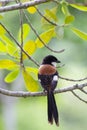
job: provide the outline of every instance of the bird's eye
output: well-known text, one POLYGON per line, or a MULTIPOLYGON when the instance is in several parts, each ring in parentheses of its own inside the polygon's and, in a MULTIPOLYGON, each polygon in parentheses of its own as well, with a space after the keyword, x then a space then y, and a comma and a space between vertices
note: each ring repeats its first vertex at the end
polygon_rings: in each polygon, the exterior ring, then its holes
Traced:
POLYGON ((57 66, 57 63, 55 62, 50 63, 55 67, 57 66))

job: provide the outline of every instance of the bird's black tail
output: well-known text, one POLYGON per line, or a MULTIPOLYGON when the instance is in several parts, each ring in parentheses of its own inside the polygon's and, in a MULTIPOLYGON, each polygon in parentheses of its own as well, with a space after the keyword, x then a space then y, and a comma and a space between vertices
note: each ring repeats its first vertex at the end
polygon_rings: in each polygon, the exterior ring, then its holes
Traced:
POLYGON ((54 119, 57 126, 59 126, 59 121, 58 112, 56 104, 55 99, 53 92, 54 91, 48 91, 47 93, 48 107, 48 119, 49 123, 53 124, 53 119, 54 119))

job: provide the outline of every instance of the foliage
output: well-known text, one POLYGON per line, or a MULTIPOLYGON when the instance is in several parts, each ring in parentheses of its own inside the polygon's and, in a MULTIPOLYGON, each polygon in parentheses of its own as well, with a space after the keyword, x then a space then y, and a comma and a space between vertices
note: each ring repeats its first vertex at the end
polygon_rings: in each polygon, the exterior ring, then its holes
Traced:
MULTIPOLYGON (((24 65, 25 60, 30 57, 29 61, 30 60, 31 60, 32 55, 36 52, 38 48, 40 48, 47 47, 49 50, 48 44, 54 37, 59 39, 63 38, 64 34, 64 29, 66 28, 70 31, 71 31, 76 35, 80 37, 81 39, 86 40, 87 40, 87 33, 86 33, 82 31, 77 28, 72 24, 75 19, 74 15, 70 13, 69 8, 70 7, 74 8, 81 11, 87 11, 87 7, 77 4, 71 4, 63 0, 62 1, 55 4, 54 5, 52 8, 48 8, 44 9, 45 13, 44 14, 40 11, 39 7, 28 7, 26 11, 32 15, 32 17, 38 13, 41 17, 40 21, 42 26, 42 33, 41 33, 37 35, 37 30, 34 29, 32 25, 32 23, 31 25, 27 19, 27 23, 23 22, 23 18, 21 17, 20 16, 21 21, 20 28, 18 32, 18 36, 17 38, 18 44, 15 42, 13 37, 10 37, 13 35, 8 36, 10 33, 1 22, 0 25, 0 54, 3 55, 3 53, 6 57, 5 59, 0 60, 0 69, 5 69, 10 71, 6 77, 5 78, 5 82, 9 83, 14 81, 17 77, 21 71, 28 91, 38 91, 38 85, 37 76, 38 70, 39 69, 28 66, 27 67, 25 63, 24 65), (32 32, 30 31, 34 31, 35 35, 37 36, 36 39, 29 39, 29 34, 32 32), (60 22, 61 20, 62 19, 58 17, 58 13, 61 12, 61 14, 63 17, 62 22, 60 22), (10 57, 8 58, 7 58, 7 54, 10 57)), ((4 19, 4 15, 0 14, 0 19, 4 19)), ((21 13, 25 14, 24 11, 21 13)), ((26 15, 23 16, 26 18, 26 15)))

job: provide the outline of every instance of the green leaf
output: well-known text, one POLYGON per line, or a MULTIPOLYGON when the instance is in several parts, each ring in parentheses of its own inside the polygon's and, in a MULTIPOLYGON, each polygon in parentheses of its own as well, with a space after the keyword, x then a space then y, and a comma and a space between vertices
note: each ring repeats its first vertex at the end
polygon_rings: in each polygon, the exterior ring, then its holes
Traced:
POLYGON ((64 27, 60 26, 57 26, 55 29, 55 33, 58 39, 62 39, 64 35, 64 27))
MULTIPOLYGON (((24 47, 23 47, 26 52, 30 55, 31 55, 35 52, 36 48, 36 45, 34 41, 32 40, 30 40, 24 44, 24 47)), ((26 59, 27 57, 23 52, 23 59, 26 59)))
POLYGON ((80 5, 74 4, 68 4, 71 6, 74 8, 75 8, 81 11, 87 11, 87 6, 80 5))
POLYGON ((84 40, 87 40, 87 33, 83 32, 78 29, 74 27, 72 27, 71 30, 78 36, 84 40))
POLYGON ((70 15, 66 17, 65 20, 65 24, 69 24, 74 21, 74 16, 72 15, 70 15))
POLYGON ((67 16, 70 15, 69 8, 68 10, 68 5, 66 3, 62 3, 62 10, 63 14, 67 16))
POLYGON ((6 76, 4 80, 6 81, 4 82, 10 83, 14 81, 17 77, 19 73, 19 69, 17 69, 11 72, 6 76))
MULTIPOLYGON (((39 35, 39 36, 45 44, 48 44, 50 40, 51 40, 54 35, 54 28, 53 28, 49 30, 39 35)), ((38 48, 42 48, 44 45, 40 40, 38 37, 35 42, 38 48)))
POLYGON ((6 52, 6 47, 3 42, 0 41, 0 52, 6 52))
POLYGON ((35 92, 38 91, 39 87, 38 82, 35 80, 34 79, 29 73, 26 69, 22 71, 22 72, 24 79, 27 90, 31 92, 35 92))
POLYGON ((18 64, 11 60, 3 59, 4 60, 0 60, 0 69, 9 69, 7 70, 18 68, 19 67, 18 64))
MULTIPOLYGON (((24 41, 27 37, 30 31, 30 26, 27 24, 23 24, 23 39, 24 41)), ((20 42, 21 40, 21 28, 19 31, 18 38, 20 42)))

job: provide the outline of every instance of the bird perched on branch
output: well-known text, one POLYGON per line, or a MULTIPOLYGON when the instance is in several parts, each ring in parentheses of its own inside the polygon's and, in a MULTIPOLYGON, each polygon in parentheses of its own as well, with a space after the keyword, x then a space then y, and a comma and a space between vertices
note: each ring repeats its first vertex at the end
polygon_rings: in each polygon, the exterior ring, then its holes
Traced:
POLYGON ((51 55, 46 56, 43 60, 42 63, 39 68, 38 77, 38 79, 41 85, 44 89, 46 92, 47 90, 47 97, 48 113, 48 120, 50 124, 53 124, 53 119, 58 127, 59 125, 59 117, 57 108, 55 100, 54 93, 53 93, 55 88, 56 88, 58 80, 58 73, 56 69, 57 62, 58 63, 60 63, 60 61, 55 57, 51 55))

